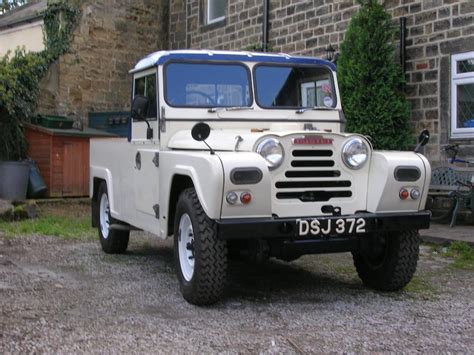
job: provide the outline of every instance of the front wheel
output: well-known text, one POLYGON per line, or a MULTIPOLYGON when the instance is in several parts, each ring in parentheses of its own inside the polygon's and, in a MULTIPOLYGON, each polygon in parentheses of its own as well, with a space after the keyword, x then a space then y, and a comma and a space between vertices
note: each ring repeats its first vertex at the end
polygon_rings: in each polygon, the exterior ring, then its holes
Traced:
POLYGON ((380 291, 396 291, 401 289, 409 283, 413 276, 416 270, 419 253, 419 248, 420 240, 418 231, 410 230, 412 231, 402 231, 390 232, 369 236, 363 243, 360 250, 353 252, 353 260, 359 276, 365 285, 380 291))
POLYGON ((103 182, 100 186, 98 192, 98 203, 99 205, 97 209, 98 217, 97 215, 99 237, 102 249, 106 253, 112 254, 123 253, 126 251, 129 241, 129 231, 126 231, 111 229, 110 226, 114 221, 110 214, 110 207, 107 189, 107 185, 103 182))
POLYGON ((174 225, 174 247, 175 261, 178 279, 183 296, 189 303, 197 305, 208 305, 216 302, 222 297, 225 288, 227 265, 227 246, 226 242, 217 238, 216 223, 206 215, 200 203, 194 188, 190 188, 182 191, 177 204, 174 225))

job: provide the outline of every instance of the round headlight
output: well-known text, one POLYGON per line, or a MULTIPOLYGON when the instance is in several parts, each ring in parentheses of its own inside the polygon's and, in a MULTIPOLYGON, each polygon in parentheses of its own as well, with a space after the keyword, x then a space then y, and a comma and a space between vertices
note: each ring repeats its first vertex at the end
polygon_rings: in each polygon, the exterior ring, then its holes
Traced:
POLYGON ((284 156, 284 152, 283 148, 281 144, 277 139, 273 138, 267 138, 262 141, 257 145, 256 152, 266 159, 269 169, 276 169, 282 164, 284 156))
POLYGON ((351 139, 347 141, 343 147, 342 152, 342 159, 346 166, 352 169, 358 169, 362 168, 368 159, 369 149, 366 143, 360 138, 356 137, 351 139))

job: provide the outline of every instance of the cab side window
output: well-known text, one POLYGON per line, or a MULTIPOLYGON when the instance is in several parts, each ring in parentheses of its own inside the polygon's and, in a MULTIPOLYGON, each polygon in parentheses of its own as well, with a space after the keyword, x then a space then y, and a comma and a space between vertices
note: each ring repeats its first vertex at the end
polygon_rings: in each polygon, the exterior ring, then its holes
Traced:
POLYGON ((156 74, 153 74, 146 76, 135 79, 134 90, 134 95, 141 95, 146 96, 149 100, 148 110, 146 118, 156 118, 157 116, 156 88, 156 74))

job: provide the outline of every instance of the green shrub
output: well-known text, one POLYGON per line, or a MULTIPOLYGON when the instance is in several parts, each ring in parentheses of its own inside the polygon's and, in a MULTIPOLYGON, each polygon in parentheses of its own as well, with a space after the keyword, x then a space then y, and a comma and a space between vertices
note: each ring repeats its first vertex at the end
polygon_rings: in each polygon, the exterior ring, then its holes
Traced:
POLYGON ((19 160, 25 158, 26 152, 26 143, 22 131, 21 122, 25 120, 32 115, 35 109, 39 91, 39 81, 47 69, 48 65, 48 61, 43 52, 39 53, 26 53, 24 49, 17 49, 12 57, 9 53, 0 60, 0 130, 1 134, 0 147, 0 160, 19 160))
POLYGON ((36 108, 39 92, 39 82, 48 69, 49 65, 67 51, 72 37, 72 32, 77 19, 78 11, 75 7, 68 5, 67 1, 51 3, 43 15, 45 32, 44 39, 46 49, 38 53, 28 53, 23 49, 17 49, 12 56, 10 52, 0 60, 0 160, 20 160, 25 158, 27 147, 21 124, 32 116, 36 108))
POLYGON ((347 131, 370 135, 376 149, 406 149, 412 138, 408 124, 409 108, 403 90, 404 78, 400 67, 395 60, 395 51, 394 40, 396 32, 389 15, 377 0, 358 0, 361 6, 359 10, 352 19, 346 32, 344 41, 341 46, 340 56, 338 60, 338 73, 343 106, 347 120, 347 131))

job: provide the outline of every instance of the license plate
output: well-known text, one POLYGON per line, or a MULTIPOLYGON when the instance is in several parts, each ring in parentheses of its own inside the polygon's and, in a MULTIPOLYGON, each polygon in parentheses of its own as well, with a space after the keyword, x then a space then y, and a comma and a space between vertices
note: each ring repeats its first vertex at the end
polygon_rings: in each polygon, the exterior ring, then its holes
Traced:
POLYGON ((346 235, 367 233, 366 222, 365 218, 350 218, 328 219, 319 219, 315 218, 311 219, 297 219, 297 237, 313 237, 329 235, 346 235))

